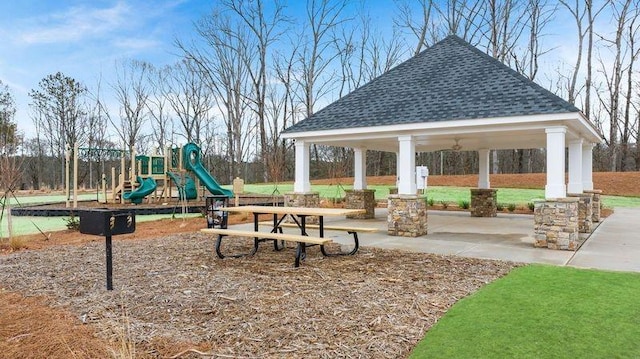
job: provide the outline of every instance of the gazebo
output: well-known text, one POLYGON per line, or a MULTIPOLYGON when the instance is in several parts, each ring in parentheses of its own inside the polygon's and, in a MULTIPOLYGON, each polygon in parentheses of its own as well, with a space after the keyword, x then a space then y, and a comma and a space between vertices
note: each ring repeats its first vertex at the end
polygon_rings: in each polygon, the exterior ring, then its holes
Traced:
MULTIPOLYGON (((284 131, 283 137, 295 140, 295 174, 294 193, 289 194, 291 203, 303 205, 315 202, 309 179, 309 150, 311 143, 352 148, 354 152, 354 192, 366 197, 374 195, 367 190, 366 175, 366 150, 389 151, 397 154, 397 193, 389 197, 389 234, 416 237, 427 233, 426 203, 417 194, 415 170, 415 153, 448 149, 477 151, 479 158, 478 190, 472 196, 472 205, 495 207, 495 191, 490 188, 490 150, 546 148, 546 173, 545 200, 536 204, 536 212, 547 220, 536 220, 536 236, 542 245, 565 247, 565 240, 555 243, 558 235, 571 242, 578 235, 571 229, 579 223, 564 212, 578 211, 579 198, 591 196, 584 194, 593 190, 592 173, 592 147, 603 140, 598 131, 579 109, 456 36, 452 35, 284 131), (559 233, 549 227, 557 227, 560 215, 564 225, 559 233), (565 183, 566 153, 568 147, 568 183, 565 183)), ((496 214, 490 209, 479 213, 496 214)))

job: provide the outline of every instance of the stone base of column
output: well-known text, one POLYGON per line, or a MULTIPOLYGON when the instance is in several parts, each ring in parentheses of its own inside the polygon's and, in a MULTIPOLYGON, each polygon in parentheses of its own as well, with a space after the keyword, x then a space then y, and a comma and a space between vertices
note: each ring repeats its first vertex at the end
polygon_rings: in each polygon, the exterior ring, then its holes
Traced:
POLYGON ((470 211, 472 217, 497 217, 497 189, 480 189, 476 188, 470 190, 471 194, 470 211))
MULTIPOLYGON (((310 192, 306 193, 284 193, 284 203, 285 207, 299 207, 312 208, 320 206, 320 198, 318 192, 310 192)), ((315 224, 319 223, 318 217, 314 216, 310 216, 306 218, 306 223, 311 224, 315 224)), ((288 218, 286 218, 288 222, 292 221, 288 218)))
POLYGON ((371 189, 366 189, 362 190, 345 190, 346 194, 345 199, 345 208, 350 209, 365 209, 367 213, 351 215, 347 215, 347 218, 354 219, 371 219, 375 218, 375 209, 377 204, 375 198, 375 190, 371 189))
POLYGON ((593 194, 589 193, 568 194, 568 192, 567 197, 575 197, 579 199, 578 206, 578 229, 580 233, 591 233, 593 230, 593 220, 592 222, 593 215, 593 211, 592 200, 593 194))
POLYGON ((578 231, 578 198, 560 198, 558 199, 550 199, 535 202, 534 217, 535 224, 534 228, 535 240, 534 246, 544 248, 576 251, 582 243, 578 231))
POLYGON ((424 198, 412 195, 390 195, 388 198, 388 235, 408 237, 417 237, 427 234, 427 205, 424 198))
POLYGON ((592 203, 592 221, 595 222, 600 222, 601 218, 601 195, 603 191, 601 190, 585 190, 582 192, 586 193, 593 194, 592 203))

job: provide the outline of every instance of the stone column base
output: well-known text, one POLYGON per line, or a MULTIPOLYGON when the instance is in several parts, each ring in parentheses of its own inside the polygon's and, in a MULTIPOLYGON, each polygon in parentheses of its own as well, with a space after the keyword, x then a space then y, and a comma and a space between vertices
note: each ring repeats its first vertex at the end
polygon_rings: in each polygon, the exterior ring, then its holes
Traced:
POLYGON ((472 217, 497 217, 497 189, 483 189, 475 188, 470 190, 471 194, 470 213, 472 217))
MULTIPOLYGON (((309 192, 307 193, 284 193, 284 203, 285 207, 303 207, 310 208, 319 207, 320 203, 319 192, 309 192)), ((318 217, 314 216, 310 216, 306 218, 306 223, 311 224, 315 224, 319 223, 318 217)), ((291 218, 287 218, 287 222, 292 222, 291 218)))
POLYGON ((567 194, 568 197, 575 197, 579 199, 578 206, 578 229, 580 233, 591 233, 593 230, 593 224, 592 219, 593 215, 592 210, 593 212, 592 200, 593 194, 587 193, 580 193, 576 194, 567 194))
POLYGON ((579 237, 578 230, 578 198, 558 198, 535 202, 534 216, 535 224, 534 228, 535 240, 534 246, 552 249, 569 250, 576 251, 582 243, 579 237))
POLYGON ((375 190, 371 189, 366 189, 362 190, 345 190, 346 194, 345 199, 345 208, 350 209, 365 209, 367 213, 351 215, 347 215, 347 218, 354 219, 371 219, 375 218, 375 209, 377 204, 375 198, 375 190))
POLYGON ((427 207, 426 202, 423 198, 413 195, 390 195, 388 198, 388 235, 408 237, 417 237, 427 234, 427 207))
POLYGON ((585 190, 582 192, 586 193, 593 194, 592 203, 592 222, 600 222, 601 218, 601 195, 603 191, 601 190, 585 190))

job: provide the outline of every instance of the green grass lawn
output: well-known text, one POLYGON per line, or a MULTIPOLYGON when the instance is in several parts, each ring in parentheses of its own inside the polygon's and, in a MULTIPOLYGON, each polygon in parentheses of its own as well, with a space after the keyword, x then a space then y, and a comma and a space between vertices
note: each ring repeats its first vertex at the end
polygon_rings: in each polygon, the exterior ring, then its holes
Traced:
MULTIPOLYGON (((66 217, 17 217, 13 216, 13 231, 14 235, 38 233, 38 227, 43 231, 53 231, 66 229, 66 217)), ((535 189, 523 189, 501 188, 498 192, 498 202, 506 207, 510 203, 523 207, 534 200, 544 198, 544 191, 535 189)), ((458 204, 462 201, 470 201, 470 193, 469 188, 459 187, 429 186, 425 197, 433 199, 436 204, 443 202, 458 204)), ((293 191, 293 184, 246 184, 245 192, 271 195, 275 192, 281 194, 293 191)), ((327 185, 314 185, 311 190, 319 192, 320 198, 344 198, 346 188, 351 190, 352 186, 327 185)), ((640 207, 640 198, 630 197, 603 196, 603 204, 608 207, 640 207)), ((39 203, 64 202, 64 195, 54 196, 31 196, 18 198, 20 205, 39 203)), ((389 194, 389 186, 375 185, 367 187, 376 190, 375 195, 376 199, 385 199, 389 194)), ((6 216, 3 216, 0 226, 0 238, 6 237, 8 233, 6 216)), ((84 194, 79 196, 79 200, 95 200, 95 194, 84 194)), ((137 221, 152 220, 159 218, 155 216, 138 216, 137 221)), ((223 186, 227 189, 232 186, 223 186)))
POLYGON ((537 265, 518 268, 505 277, 486 286, 473 295, 461 300, 450 309, 415 348, 410 358, 640 358, 640 310, 640 273, 621 273, 537 265))
MULTIPOLYGON (((544 199, 544 190, 540 189, 527 189, 499 188, 497 194, 499 203, 506 205, 512 203, 521 206, 525 206, 529 203, 537 199, 544 199)), ((427 198, 433 198, 435 203, 439 203, 443 201, 451 203, 458 203, 461 201, 470 201, 470 188, 461 187, 429 186, 426 194, 427 198)), ((255 193, 271 195, 276 190, 281 194, 289 192, 293 192, 293 184, 281 184, 277 185, 269 184, 250 184, 245 186, 245 191, 249 193, 255 193)), ((344 189, 352 189, 352 186, 324 185, 313 185, 311 190, 319 192, 320 198, 340 198, 345 196, 344 189)), ((636 197, 602 196, 602 201, 605 206, 610 207, 640 207, 640 198, 636 197)), ((389 186, 374 185, 367 188, 376 190, 375 195, 376 199, 383 199, 387 197, 389 193, 389 186)))

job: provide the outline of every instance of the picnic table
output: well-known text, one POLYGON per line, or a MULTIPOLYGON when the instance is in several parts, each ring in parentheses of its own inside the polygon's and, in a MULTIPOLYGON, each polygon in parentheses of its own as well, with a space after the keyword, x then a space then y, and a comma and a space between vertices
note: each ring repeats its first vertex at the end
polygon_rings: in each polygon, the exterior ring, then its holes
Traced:
POLYGON ((319 245, 324 256, 344 255, 352 255, 356 253, 359 247, 357 233, 359 231, 376 231, 372 228, 359 228, 344 226, 325 226, 324 221, 324 216, 340 216, 364 213, 365 209, 323 208, 264 206, 248 206, 228 207, 218 208, 222 211, 252 214, 254 227, 253 231, 239 230, 224 228, 205 228, 200 231, 217 235, 215 250, 218 257, 223 258, 228 256, 237 257, 256 254, 260 242, 271 240, 274 244, 274 249, 278 251, 284 248, 283 241, 297 242, 296 251, 295 266, 298 267, 300 263, 306 256, 306 248, 310 246, 319 245), (343 230, 354 235, 354 249, 347 253, 329 253, 324 246, 332 242, 332 239, 324 238, 325 230, 343 230), (228 236, 254 238, 254 245, 250 253, 226 255, 222 253, 221 246, 223 238, 228 236), (283 233, 284 227, 294 227, 299 229, 299 234, 291 234, 283 233), (260 222, 260 215, 272 215, 272 221, 260 222), (308 224, 308 217, 318 217, 318 224, 308 224), (307 231, 311 229, 316 229, 320 232, 318 236, 311 236, 307 231), (260 230, 260 225, 269 229, 269 232, 260 230), (287 217, 291 219, 294 223, 286 222, 287 217))

